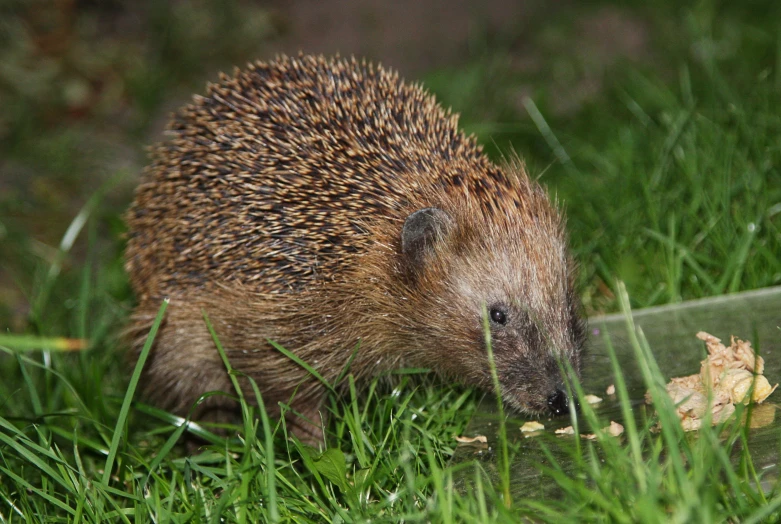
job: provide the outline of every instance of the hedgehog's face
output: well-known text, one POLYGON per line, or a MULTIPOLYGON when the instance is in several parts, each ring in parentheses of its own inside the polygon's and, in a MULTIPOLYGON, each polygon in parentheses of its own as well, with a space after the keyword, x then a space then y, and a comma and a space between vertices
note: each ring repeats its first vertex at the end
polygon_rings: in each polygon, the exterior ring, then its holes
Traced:
POLYGON ((504 400, 515 409, 523 412, 560 414, 568 412, 568 400, 561 370, 568 367, 579 374, 581 349, 584 338, 584 329, 578 315, 579 306, 571 285, 569 262, 563 241, 557 231, 552 231, 531 243, 495 234, 476 245, 447 246, 453 235, 454 222, 442 211, 430 208, 418 212, 416 229, 407 229, 413 214, 404 226, 410 236, 402 237, 403 247, 417 244, 417 248, 405 250, 405 257, 423 279, 432 278, 425 288, 434 289, 433 283, 442 280, 439 292, 430 293, 425 299, 428 303, 419 307, 425 314, 443 317, 435 324, 449 329, 433 329, 425 346, 440 348, 432 365, 465 383, 493 389, 487 355, 487 337, 491 344, 504 400))
MULTIPOLYGON (((570 369, 577 375, 580 370, 580 356, 583 339, 582 325, 577 313, 577 307, 565 293, 557 297, 549 296, 551 303, 536 307, 522 289, 511 293, 487 293, 495 299, 487 305, 486 312, 488 323, 483 322, 480 333, 484 338, 482 348, 486 349, 488 342, 485 338, 486 323, 504 400, 516 409, 524 412, 563 414, 569 411, 568 399, 562 373, 570 369)), ((470 295, 461 295, 466 301, 474 303, 474 291, 481 292, 480 288, 472 288, 470 295)))

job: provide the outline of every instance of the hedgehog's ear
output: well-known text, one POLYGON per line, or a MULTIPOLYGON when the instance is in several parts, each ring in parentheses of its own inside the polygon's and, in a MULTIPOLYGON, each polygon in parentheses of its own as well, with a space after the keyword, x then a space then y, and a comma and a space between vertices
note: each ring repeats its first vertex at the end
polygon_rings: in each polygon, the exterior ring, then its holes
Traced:
POLYGON ((437 243, 444 241, 454 227, 454 221, 445 211, 434 207, 429 207, 418 210, 410 214, 405 221, 401 234, 401 242, 402 254, 405 260, 405 264, 408 269, 417 270, 423 267, 427 255, 437 243))

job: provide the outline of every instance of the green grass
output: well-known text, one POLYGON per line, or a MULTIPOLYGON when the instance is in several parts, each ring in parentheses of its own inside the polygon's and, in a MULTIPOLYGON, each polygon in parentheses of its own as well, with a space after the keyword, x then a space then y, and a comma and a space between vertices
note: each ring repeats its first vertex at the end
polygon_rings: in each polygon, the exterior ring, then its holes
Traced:
MULTIPOLYGON (((562 496, 548 500, 521 498, 510 501, 502 482, 495 486, 478 464, 447 465, 456 443, 476 406, 480 395, 412 372, 396 376, 392 390, 380 379, 360 395, 347 375, 351 394, 332 400, 327 452, 321 453, 286 438, 286 427, 264 416, 260 397, 242 404, 244 419, 231 428, 233 439, 131 400, 136 378, 130 379, 118 334, 132 304, 121 263, 122 231, 118 210, 128 203, 105 191, 93 199, 75 198, 69 187, 96 187, 75 175, 90 169, 78 148, 87 127, 117 115, 96 113, 71 127, 52 127, 45 118, 66 103, 49 92, 21 94, 5 81, 3 95, 13 102, 1 123, 4 159, 33 172, 55 174, 50 185, 32 185, 0 200, 0 261, 3 265, 0 352, 0 522, 43 521, 71 522, 332 521, 514 522, 524 515, 542 521, 571 520, 645 522, 773 521, 781 519, 781 491, 762 491, 748 455, 739 449, 745 436, 739 427, 701 431, 697 438, 686 437, 670 423, 661 434, 649 431, 654 419, 628 425, 625 440, 601 438, 572 450, 573 475, 552 464, 547 473, 556 479, 562 496), (38 214, 59 219, 61 235, 71 226, 64 240, 38 235, 37 222, 22 220, 38 214), (89 350, 74 353, 56 350, 63 338, 89 340, 89 350), (454 489, 464 474, 472 480, 466 493, 454 489), (727 458, 735 451, 742 460, 735 467, 727 458), (188 435, 201 437, 197 454, 188 435), (19 294, 30 309, 18 313, 19 294), (46 351, 29 351, 37 342, 46 351), (48 101, 37 107, 35 95, 48 101)), ((781 8, 769 3, 746 7, 708 2, 686 9, 660 2, 629 10, 650 20, 654 65, 616 64, 606 70, 600 92, 574 109, 559 111, 547 85, 577 83, 580 65, 567 52, 567 36, 584 7, 528 37, 550 53, 551 70, 517 71, 508 65, 514 42, 488 42, 461 69, 432 72, 424 79, 445 103, 464 113, 462 122, 497 157, 512 145, 566 206, 575 254, 581 265, 582 296, 589 312, 614 311, 779 284, 781 280, 781 35, 781 8), (518 99, 518 85, 536 85, 529 99, 518 99)), ((203 62, 196 49, 209 46, 209 31, 189 34, 185 25, 172 26, 179 37, 165 40, 173 14, 154 10, 147 13, 160 45, 157 51, 137 54, 126 68, 127 102, 136 115, 120 131, 135 138, 161 107, 164 92, 177 91, 205 73, 184 69, 203 62), (171 63, 185 64, 168 75, 171 63)), ((651 388, 660 380, 649 349, 641 339, 631 341, 651 388)), ((580 426, 604 427, 585 406, 580 426)), ((60 73, 69 79, 84 67, 67 62, 60 73)), ((228 43, 221 56, 240 53, 242 42, 228 43)), ((662 422, 672 414, 669 404, 658 409, 662 422)), ((230 14, 214 23, 231 25, 230 14)))

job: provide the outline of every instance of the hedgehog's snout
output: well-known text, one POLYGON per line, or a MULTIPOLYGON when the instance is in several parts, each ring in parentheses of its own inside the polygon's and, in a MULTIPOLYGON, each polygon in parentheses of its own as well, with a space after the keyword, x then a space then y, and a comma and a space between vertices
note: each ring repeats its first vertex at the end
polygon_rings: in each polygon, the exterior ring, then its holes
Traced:
POLYGON ((574 404, 576 411, 579 407, 577 397, 570 397, 562 386, 558 386, 554 392, 547 397, 547 405, 548 409, 554 416, 564 415, 569 413, 570 404, 574 404))

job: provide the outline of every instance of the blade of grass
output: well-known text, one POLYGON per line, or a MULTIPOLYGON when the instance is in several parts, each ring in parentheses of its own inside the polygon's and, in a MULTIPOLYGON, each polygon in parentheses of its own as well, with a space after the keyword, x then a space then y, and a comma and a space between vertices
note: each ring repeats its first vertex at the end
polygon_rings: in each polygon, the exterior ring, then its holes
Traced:
POLYGON ((556 157, 565 167, 572 167, 571 159, 540 111, 534 102, 530 97, 524 97, 522 103, 527 111, 532 120, 537 127, 540 133, 546 141, 556 157))
POLYGON ((774 519, 768 521, 768 517, 781 510, 781 495, 778 495, 772 499, 765 505, 759 507, 755 511, 742 521, 745 524, 753 524, 761 522, 768 522, 775 521, 780 515, 774 515, 774 519))
POLYGON ((0 471, 9 478, 32 493, 33 493, 60 509, 73 516, 75 513, 74 509, 60 500, 41 489, 33 485, 23 478, 12 471, 0 465, 0 471))
POLYGON ((316 378, 332 393, 336 393, 333 386, 315 369, 296 355, 279 344, 272 340, 268 340, 269 344, 282 353, 287 357, 300 366, 316 378))
POLYGON ((61 337, 42 337, 34 335, 23 334, 19 335, 9 334, 0 334, 0 346, 4 346, 14 352, 49 350, 60 351, 78 351, 87 348, 89 344, 88 340, 81 338, 77 339, 61 337))
POLYGON ((699 500, 699 496, 688 479, 688 475, 683 462, 683 456, 687 456, 687 461, 692 462, 691 451, 687 444, 671 398, 667 395, 663 376, 644 337, 640 328, 635 326, 630 307, 628 294, 623 282, 617 282, 619 304, 624 315, 631 346, 633 350, 641 371, 645 384, 649 388, 653 402, 660 419, 661 432, 668 449, 667 453, 675 473, 674 478, 676 487, 682 490, 682 495, 695 506, 699 500))
POLYGON ((274 436, 271 430, 271 423, 266 410, 262 396, 256 382, 249 377, 250 383, 254 393, 258 407, 264 434, 265 470, 265 475, 266 483, 265 487, 266 495, 266 504, 269 510, 268 519, 271 522, 278 522, 280 518, 278 504, 278 497, 276 485, 276 475, 277 473, 275 461, 274 446, 274 436))
POLYGON ((140 354, 127 389, 114 430, 101 481, 104 485, 109 485, 114 463, 121 439, 125 432, 124 429, 130 409, 132 400, 141 375, 142 370, 147 359, 158 330, 163 320, 165 312, 169 303, 169 299, 165 298, 162 302, 140 354))
POLYGON ((41 289, 37 294, 31 309, 31 315, 36 323, 40 323, 43 317, 43 309, 47 304, 55 281, 60 273, 65 256, 69 253, 83 228, 86 224, 90 216, 107 193, 123 178, 124 174, 118 173, 102 184, 98 190, 90 197, 71 222, 63 235, 56 254, 48 270, 41 289))
POLYGON ((499 463, 499 469, 505 508, 510 508, 512 504, 510 488, 510 465, 508 449, 506 423, 503 406, 501 385, 499 381, 492 348, 490 327, 487 306, 482 304, 483 326, 486 348, 491 376, 496 397, 498 415, 499 419, 499 440, 498 444, 500 448, 499 463))
POLYGON ((645 492, 647 489, 646 479, 643 473, 645 471, 642 450, 642 444, 632 409, 626 382, 613 346, 607 331, 603 328, 605 335, 605 346, 611 363, 615 384, 616 392, 618 396, 628 441, 629 440, 631 456, 634 463, 635 470, 634 471, 641 491, 645 492))

